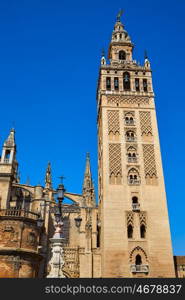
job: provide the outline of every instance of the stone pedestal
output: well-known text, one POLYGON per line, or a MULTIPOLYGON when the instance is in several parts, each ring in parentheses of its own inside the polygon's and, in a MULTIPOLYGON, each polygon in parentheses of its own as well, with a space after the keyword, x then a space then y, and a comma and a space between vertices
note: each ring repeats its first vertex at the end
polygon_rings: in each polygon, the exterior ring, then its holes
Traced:
POLYGON ((63 223, 61 223, 56 225, 56 230, 54 235, 53 238, 50 239, 52 251, 52 255, 50 260, 49 263, 50 271, 48 275, 47 274, 47 278, 65 278, 64 274, 63 273, 62 268, 64 264, 63 252, 62 243, 63 239, 61 236, 61 228, 63 223))

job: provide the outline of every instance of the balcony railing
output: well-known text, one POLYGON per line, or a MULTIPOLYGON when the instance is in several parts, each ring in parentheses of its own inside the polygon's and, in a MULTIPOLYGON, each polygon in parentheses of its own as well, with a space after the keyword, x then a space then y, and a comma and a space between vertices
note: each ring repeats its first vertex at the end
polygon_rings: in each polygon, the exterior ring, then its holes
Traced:
POLYGON ((132 206, 133 211, 139 211, 140 209, 140 204, 138 203, 133 203, 132 206))
POLYGON ((10 208, 8 209, 1 209, 0 212, 0 217, 21 217, 37 220, 39 217, 40 216, 36 213, 22 209, 14 208, 10 208))
POLYGON ((132 273, 148 273, 149 271, 149 266, 147 265, 131 265, 131 267, 130 268, 132 273))
POLYGON ((5 164, 9 164, 9 161, 11 161, 7 158, 5 158, 4 161, 5 164))
POLYGON ((140 180, 136 179, 129 179, 128 182, 129 185, 139 185, 140 184, 140 180))
POLYGON ((137 140, 136 137, 132 137, 126 136, 126 141, 131 142, 135 142, 137 140))
POLYGON ((125 120, 125 125, 135 125, 135 122, 131 120, 125 120))
POLYGON ((137 157, 128 157, 128 162, 135 162, 133 163, 137 162, 137 157))

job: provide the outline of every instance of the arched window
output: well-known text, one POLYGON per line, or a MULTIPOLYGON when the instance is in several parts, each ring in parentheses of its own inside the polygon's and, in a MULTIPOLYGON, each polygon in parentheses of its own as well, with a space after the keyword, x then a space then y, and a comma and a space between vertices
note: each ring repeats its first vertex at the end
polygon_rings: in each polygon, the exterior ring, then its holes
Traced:
POLYGON ((138 197, 134 196, 133 198, 132 196, 132 207, 133 211, 139 211, 140 209, 140 204, 138 202, 138 197))
POLYGON ((100 226, 97 225, 97 248, 101 247, 100 246, 100 226))
POLYGON ((110 77, 106 77, 106 88, 107 90, 111 90, 111 78, 110 77))
POLYGON ((10 150, 6 150, 5 154, 5 158, 8 159, 10 158, 10 150))
POLYGON ((135 141, 136 137, 135 139, 135 133, 132 131, 127 131, 126 134, 126 140, 131 142, 135 141))
POLYGON ((125 112, 124 116, 125 120, 125 124, 128 125, 134 125, 134 113, 132 112, 125 112))
POLYGON ((125 117, 125 124, 129 125, 133 125, 134 123, 134 121, 133 117, 125 117))
MULTIPOLYGON (((131 146, 127 149, 128 162, 137 162, 137 152, 136 148, 135 148, 131 146)), ((127 136, 126 137, 127 139, 127 136)))
POLYGON ((121 50, 120 52, 119 50, 119 60, 125 60, 126 59, 126 55, 125 51, 121 50))
POLYGON ((4 160, 5 163, 8 163, 10 159, 10 150, 6 150, 4 160))
POLYGON ((128 153, 128 162, 132 163, 137 162, 137 159, 135 153, 128 153))
POLYGON ((139 82, 139 78, 136 78, 135 81, 135 87, 136 91, 139 91, 140 89, 139 82))
POLYGON ((114 80, 114 88, 115 90, 119 90, 119 81, 118 77, 115 77, 114 80))
POLYGON ((134 185, 138 185, 140 184, 140 180, 138 171, 135 169, 133 168, 129 170, 128 177, 128 184, 134 185))
POLYGON ((142 265, 142 259, 140 255, 138 255, 140 254, 136 255, 135 262, 136 267, 138 264, 138 266, 142 265))
POLYGON ((133 228, 131 224, 129 224, 127 228, 127 232, 128 238, 133 238, 133 228))
POLYGON ((133 124, 134 122, 133 117, 130 117, 130 124, 133 124))
POLYGON ((130 74, 127 72, 126 71, 123 75, 123 84, 124 90, 128 91, 129 89, 130 91, 130 74))
POLYGON ((147 84, 147 79, 143 79, 143 89, 146 93, 148 89, 147 84))
POLYGON ((145 238, 146 236, 146 229, 144 224, 143 223, 140 227, 140 234, 141 238, 145 238))
POLYGON ((127 116, 125 119, 125 123, 128 124, 129 124, 129 118, 127 116))
POLYGON ((133 198, 132 196, 132 202, 133 204, 137 204, 138 202, 138 197, 134 196, 133 198))

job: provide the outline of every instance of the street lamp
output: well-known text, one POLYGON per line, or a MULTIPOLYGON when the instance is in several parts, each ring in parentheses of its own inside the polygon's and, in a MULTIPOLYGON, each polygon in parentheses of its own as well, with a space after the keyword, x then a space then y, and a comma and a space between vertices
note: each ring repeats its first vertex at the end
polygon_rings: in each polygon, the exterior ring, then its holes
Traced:
POLYGON ((63 200, 64 199, 64 195, 65 189, 63 184, 59 184, 58 189, 57 187, 58 197, 59 200, 63 200))
POLYGON ((61 220, 61 211, 59 205, 55 208, 55 213, 54 214, 56 223, 58 224, 61 220))
MULTIPOLYGON (((58 205, 59 211, 62 217, 62 203, 64 199, 64 195, 65 189, 63 183, 60 183, 57 189, 58 198, 57 196, 58 201, 58 205)), ((64 177, 62 175, 61 177, 60 177, 62 181, 64 177)))

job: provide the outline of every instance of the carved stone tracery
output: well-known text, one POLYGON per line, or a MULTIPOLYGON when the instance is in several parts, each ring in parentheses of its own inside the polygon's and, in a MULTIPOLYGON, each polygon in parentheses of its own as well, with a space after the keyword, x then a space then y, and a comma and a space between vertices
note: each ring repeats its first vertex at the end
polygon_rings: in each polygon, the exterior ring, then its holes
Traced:
POLYGON ((76 248, 64 247, 64 253, 63 251, 64 258, 64 262, 63 271, 66 276, 66 277, 77 278, 78 278, 80 274, 79 273, 79 248, 76 248))

